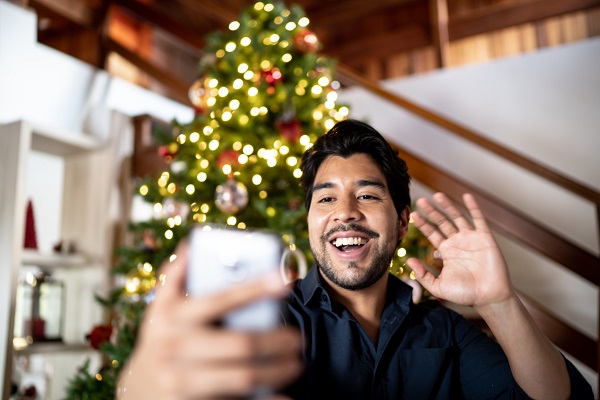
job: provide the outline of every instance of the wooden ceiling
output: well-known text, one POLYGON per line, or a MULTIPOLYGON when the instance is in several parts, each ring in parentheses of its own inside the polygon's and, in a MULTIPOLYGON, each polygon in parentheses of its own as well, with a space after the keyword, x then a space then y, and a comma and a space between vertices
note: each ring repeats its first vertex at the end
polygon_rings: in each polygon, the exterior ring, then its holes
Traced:
MULTIPOLYGON (((368 67, 390 59, 391 55, 406 54, 425 49, 430 52, 430 69, 448 66, 448 53, 450 44, 463 39, 525 24, 529 24, 575 13, 586 13, 595 16, 583 35, 588 37, 600 35, 600 0, 297 0, 284 3, 301 5, 311 22, 310 27, 318 36, 322 45, 321 51, 352 70, 375 79, 389 78, 399 74, 392 69, 381 68, 376 75, 368 67)), ((193 73, 203 47, 205 35, 216 30, 224 30, 232 20, 236 20, 241 9, 254 3, 248 0, 10 0, 38 13, 38 41, 101 68, 106 68, 109 54, 116 53, 147 75, 149 81, 157 82, 168 96, 181 101, 194 78, 193 73), (156 31, 171 38, 170 45, 176 47, 190 66, 176 71, 153 55, 160 44, 155 38, 156 31), (135 39, 129 44, 126 36, 112 35, 114 25, 118 23, 128 25, 135 39)), ((538 47, 544 47, 543 38, 538 37, 538 47)))

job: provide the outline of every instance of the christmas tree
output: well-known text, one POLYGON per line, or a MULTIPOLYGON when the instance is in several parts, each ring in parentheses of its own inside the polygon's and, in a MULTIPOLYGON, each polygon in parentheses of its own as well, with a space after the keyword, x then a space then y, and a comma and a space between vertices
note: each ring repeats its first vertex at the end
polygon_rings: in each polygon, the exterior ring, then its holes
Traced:
MULTIPOLYGON (((153 206, 154 218, 130 225, 137 239, 134 246, 120 248, 114 272, 122 283, 108 298, 97 299, 115 312, 110 325, 96 327, 89 337, 105 357, 105 366, 92 374, 85 363, 71 381, 67 391, 67 399, 113 399, 117 375, 133 349, 140 321, 157 279, 157 271, 163 261, 171 257, 179 240, 185 237, 194 224, 206 222, 224 224, 240 229, 265 228, 278 231, 291 249, 302 252, 310 265, 312 258, 308 244, 304 194, 299 184, 301 155, 318 137, 349 115, 349 108, 336 104, 339 85, 333 78, 334 61, 320 54, 320 45, 302 9, 296 6, 288 8, 281 2, 267 3, 258 2, 242 11, 238 21, 231 22, 228 31, 213 33, 207 37, 207 45, 199 65, 199 78, 190 88, 190 99, 195 111, 195 120, 185 124, 174 121, 170 130, 154 132, 160 152, 169 167, 157 177, 147 177, 137 188, 139 195, 153 206)), ((401 277, 407 274, 403 265, 407 254, 416 254, 424 248, 417 231, 411 227, 407 250, 401 250, 391 266, 391 273, 401 277)))

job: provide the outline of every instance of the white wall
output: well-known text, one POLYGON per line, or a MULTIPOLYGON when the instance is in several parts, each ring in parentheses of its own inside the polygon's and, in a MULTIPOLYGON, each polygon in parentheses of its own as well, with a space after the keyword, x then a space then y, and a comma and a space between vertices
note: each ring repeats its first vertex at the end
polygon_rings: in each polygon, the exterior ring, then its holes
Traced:
MULTIPOLYGON (((480 132, 493 139, 600 190, 600 158, 595 155, 600 145, 600 76, 596 71, 600 61, 600 39, 479 65, 446 70, 406 79, 384 82, 386 87, 480 132)), ((131 137, 113 137, 105 117, 107 110, 116 110, 130 116, 148 113, 165 120, 177 119, 186 122, 193 118, 193 110, 96 70, 90 66, 36 43, 36 20, 34 15, 5 1, 0 0, 0 124, 25 119, 52 129, 87 133, 118 142, 122 157, 131 150, 131 137)), ((350 104, 353 117, 368 120, 387 137, 418 155, 517 207, 542 223, 571 238, 586 249, 598 254, 599 233, 595 224, 597 220, 593 206, 531 176, 501 160, 462 141, 357 88, 340 92, 340 101, 350 104)), ((511 272, 518 288, 551 308, 559 315, 595 339, 597 335, 598 289, 548 261, 524 250, 506 238, 498 236, 511 265, 511 272)), ((0 320, 0 373, 1 377, 6 332, 0 320)), ((582 368, 596 390, 597 374, 582 368)), ((55 229, 48 224, 49 233, 41 236, 52 242, 55 229)), ((416 182, 414 187, 416 195, 429 193, 416 182)), ((61 180, 60 176, 49 176, 48 180, 61 180)), ((50 201, 43 207, 59 207, 50 201)), ((0 303, 3 312, 9 306, 0 303)), ((34 167, 38 171, 44 170, 44 166, 34 167)))

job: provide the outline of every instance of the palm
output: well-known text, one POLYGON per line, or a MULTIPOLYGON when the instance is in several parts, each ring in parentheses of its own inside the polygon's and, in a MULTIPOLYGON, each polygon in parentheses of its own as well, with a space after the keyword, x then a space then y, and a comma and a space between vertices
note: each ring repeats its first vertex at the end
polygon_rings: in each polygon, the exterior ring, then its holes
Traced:
POLYGON ((506 266, 495 240, 489 230, 477 205, 471 196, 465 197, 465 202, 474 222, 467 221, 464 215, 457 210, 444 195, 436 193, 435 197, 444 213, 434 207, 429 201, 422 199, 418 202, 422 214, 413 214, 415 224, 437 249, 443 262, 443 268, 437 277, 426 271, 423 265, 416 259, 410 260, 410 264, 420 282, 435 296, 461 305, 478 306, 501 300, 508 296, 511 289, 506 266))

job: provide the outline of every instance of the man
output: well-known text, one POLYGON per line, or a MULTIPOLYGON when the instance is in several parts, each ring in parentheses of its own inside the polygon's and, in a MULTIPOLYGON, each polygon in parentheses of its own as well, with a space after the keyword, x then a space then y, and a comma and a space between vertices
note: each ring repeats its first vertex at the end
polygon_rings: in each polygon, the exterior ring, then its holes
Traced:
POLYGON ((462 317, 437 303, 416 305, 411 300, 411 288, 387 273, 392 256, 406 233, 410 214, 409 176, 405 164, 377 131, 364 123, 346 119, 317 141, 303 156, 302 165, 310 243, 316 262, 305 279, 297 281, 287 299, 289 313, 283 327, 266 333, 230 332, 214 324, 227 312, 260 297, 286 295, 286 289, 266 280, 200 299, 188 299, 182 294, 187 254, 184 243, 176 261, 164 267, 165 277, 145 317, 136 349, 122 375, 118 394, 121 399, 163 398, 174 399, 226 398, 245 395, 262 386, 273 387, 297 399, 427 399, 488 398, 593 399, 591 387, 538 329, 520 301, 510 281, 506 264, 472 195, 463 196, 468 215, 464 215, 442 193, 417 201, 419 212, 412 213, 413 221, 438 250, 445 264, 440 275, 435 277, 416 258, 408 261, 417 278, 434 296, 474 308, 488 324, 497 342, 492 340, 462 317))

